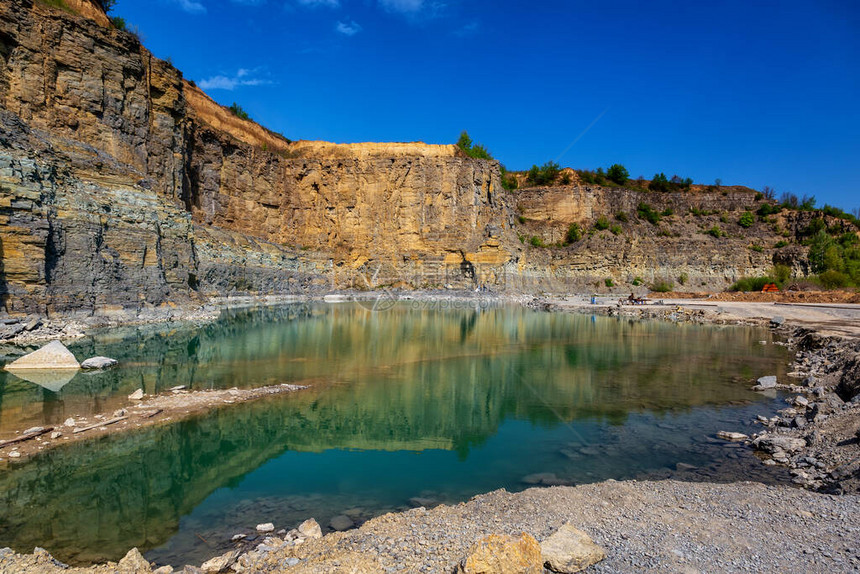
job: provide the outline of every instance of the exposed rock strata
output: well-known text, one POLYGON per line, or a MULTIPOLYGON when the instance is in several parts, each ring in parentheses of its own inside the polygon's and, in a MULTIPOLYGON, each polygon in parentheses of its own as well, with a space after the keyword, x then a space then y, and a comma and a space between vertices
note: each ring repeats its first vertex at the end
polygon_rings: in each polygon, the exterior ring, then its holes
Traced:
POLYGON ((31 0, 13 0, 0 5, 0 293, 10 313, 66 311, 120 307, 139 309, 234 292, 297 293, 334 286, 372 287, 397 282, 415 286, 474 285, 480 281, 495 281, 516 247, 504 198, 500 196, 497 164, 458 157, 453 146, 428 146, 421 144, 370 144, 338 145, 319 142, 291 142, 251 122, 234 117, 181 77, 179 70, 147 53, 134 35, 108 27, 98 7, 86 0, 70 7, 79 14, 53 9, 31 0))

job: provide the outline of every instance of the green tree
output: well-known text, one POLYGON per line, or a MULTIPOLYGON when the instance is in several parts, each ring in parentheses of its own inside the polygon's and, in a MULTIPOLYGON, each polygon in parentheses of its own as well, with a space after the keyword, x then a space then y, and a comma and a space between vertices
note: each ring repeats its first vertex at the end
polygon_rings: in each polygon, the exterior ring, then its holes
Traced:
POLYGON ((624 185, 629 178, 629 172, 622 164, 613 164, 608 169, 606 173, 607 179, 619 185, 624 185))
POLYGON ((485 159, 490 160, 494 158, 486 147, 481 144, 474 143, 466 131, 464 130, 461 134, 456 145, 469 157, 477 159, 485 159))
POLYGON ((671 187, 668 179, 664 173, 660 172, 660 173, 654 175, 647 188, 653 191, 664 192, 670 191, 671 187))
POLYGON ((228 108, 230 112, 241 119, 250 120, 250 116, 238 103, 234 102, 229 108, 228 108))
POLYGON ((572 223, 569 227, 566 236, 567 243, 574 243, 580 240, 582 236, 582 231, 580 225, 577 223, 572 223))
POLYGON ((540 167, 534 164, 527 174, 527 180, 533 185, 551 185, 556 179, 561 171, 558 163, 552 161, 548 161, 540 167))

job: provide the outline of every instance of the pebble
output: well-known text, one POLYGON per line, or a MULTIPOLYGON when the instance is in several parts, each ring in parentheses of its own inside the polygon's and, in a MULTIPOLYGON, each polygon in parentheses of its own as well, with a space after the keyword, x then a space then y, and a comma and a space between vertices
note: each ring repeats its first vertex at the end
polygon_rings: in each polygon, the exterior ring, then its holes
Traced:
POLYGON ((256 530, 259 532, 273 532, 275 529, 273 523, 261 523, 256 526, 256 530))

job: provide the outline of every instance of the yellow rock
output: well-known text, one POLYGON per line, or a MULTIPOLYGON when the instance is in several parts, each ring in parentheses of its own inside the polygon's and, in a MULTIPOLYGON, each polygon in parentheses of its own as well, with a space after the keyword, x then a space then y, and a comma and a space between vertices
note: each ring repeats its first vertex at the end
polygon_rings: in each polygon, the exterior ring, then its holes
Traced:
POLYGON ((534 537, 526 533, 522 533, 519 538, 508 535, 498 534, 492 534, 476 542, 470 549, 467 555, 460 563, 457 570, 458 574, 543 574, 543 564, 540 546, 534 537))

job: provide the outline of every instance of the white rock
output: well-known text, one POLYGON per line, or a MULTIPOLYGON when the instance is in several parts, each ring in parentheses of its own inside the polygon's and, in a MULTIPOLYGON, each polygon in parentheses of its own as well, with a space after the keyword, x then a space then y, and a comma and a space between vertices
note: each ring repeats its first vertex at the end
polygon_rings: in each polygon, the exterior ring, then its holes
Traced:
POLYGON ((26 429, 23 433, 23 435, 27 435, 31 434, 38 433, 44 430, 44 427, 42 427, 36 426, 38 427, 33 427, 26 429))
POLYGON ((220 556, 211 559, 205 562, 201 565, 201 569, 205 572, 210 573, 216 573, 226 569, 235 561, 240 551, 238 550, 232 550, 220 556))
POLYGON ((314 518, 309 518, 299 525, 298 530, 301 535, 307 538, 321 538, 322 536, 321 528, 314 518))
POLYGON ((564 523, 559 530, 541 543, 541 553, 543 562, 554 572, 568 574, 579 572, 600 561, 606 557, 606 553, 600 546, 596 545, 586 533, 576 528, 569 523, 564 523))
POLYGON ((231 541, 234 542, 245 538, 248 536, 245 534, 240 534, 242 533, 234 535, 231 537, 231 541))
POLYGON ((168 389, 171 391, 176 392, 182 390, 183 390, 187 387, 184 385, 179 385, 168 389))
POLYGON ((100 370, 109 368, 119 364, 116 359, 100 356, 92 357, 85 360, 80 364, 81 368, 91 370, 100 370))
POLYGON ((127 410, 123 408, 121 409, 115 410, 112 415, 113 418, 122 417, 122 416, 126 416, 128 412, 127 411, 127 410))
POLYGON ((762 389, 767 389, 776 387, 777 383, 777 376, 766 376, 758 379, 756 385, 762 389))
POLYGON ((38 350, 23 356, 4 367, 8 370, 25 369, 40 369, 44 370, 65 369, 79 369, 80 365, 74 356, 60 341, 54 340, 49 343, 38 350))
POLYGON ((142 400, 144 396, 144 392, 143 389, 138 389, 129 395, 128 394, 128 399, 131 400, 142 400))
POLYGON ((50 438, 52 439, 56 439, 61 437, 63 433, 55 431, 50 434, 50 438))
POLYGON ((259 532, 273 532, 275 529, 273 523, 264 523, 256 525, 256 530, 259 532))
POLYGON ((740 441, 749 439, 748 435, 736 432, 726 431, 720 431, 717 433, 717 437, 725 440, 734 441, 740 441))
POLYGON ((72 427, 76 426, 76 422, 75 422, 74 418, 70 417, 64 421, 64 426, 68 427, 72 427))
POLYGON ((7 455, 11 458, 20 458, 21 456, 20 452, 16 451, 12 451, 7 455))

